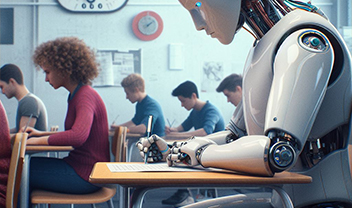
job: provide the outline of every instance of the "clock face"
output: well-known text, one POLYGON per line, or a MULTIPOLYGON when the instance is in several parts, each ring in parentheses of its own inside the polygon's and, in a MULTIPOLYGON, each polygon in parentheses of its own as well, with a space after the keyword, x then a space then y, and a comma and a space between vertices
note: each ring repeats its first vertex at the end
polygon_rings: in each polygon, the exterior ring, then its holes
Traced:
POLYGON ((158 27, 158 23, 156 19, 152 16, 151 16, 148 15, 141 18, 138 23, 138 27, 139 31, 145 35, 151 35, 155 33, 157 31, 158 27))
POLYGON ((132 26, 134 34, 140 39, 146 41, 148 41, 156 39, 161 33, 163 29, 163 22, 160 16, 156 13, 152 11, 144 11, 135 16, 133 20, 132 26))
POLYGON ((122 8, 124 6, 125 6, 128 0, 58 0, 61 6, 68 10, 76 12, 110 12, 115 11, 122 8))

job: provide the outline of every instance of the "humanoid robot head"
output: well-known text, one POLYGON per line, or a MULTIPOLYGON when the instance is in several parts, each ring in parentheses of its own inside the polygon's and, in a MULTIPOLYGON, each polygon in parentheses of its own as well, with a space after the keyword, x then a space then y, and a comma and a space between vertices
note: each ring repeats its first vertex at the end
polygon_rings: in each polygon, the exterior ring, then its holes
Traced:
POLYGON ((207 34, 214 38, 216 38, 223 44, 230 44, 234 38, 235 33, 238 28, 238 23, 240 18, 241 4, 241 0, 179 0, 182 5, 189 11, 192 17, 197 30, 205 30, 207 34))

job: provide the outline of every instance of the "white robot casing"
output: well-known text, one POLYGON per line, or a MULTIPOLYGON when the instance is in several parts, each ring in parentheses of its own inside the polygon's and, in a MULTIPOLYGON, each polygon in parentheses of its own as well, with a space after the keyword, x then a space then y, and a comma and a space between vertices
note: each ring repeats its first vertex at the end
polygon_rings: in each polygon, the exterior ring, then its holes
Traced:
POLYGON ((228 144, 222 145, 209 145, 203 152, 201 159, 201 164, 206 167, 217 167, 235 170, 253 174, 273 176, 274 172, 267 165, 270 158, 269 145, 272 141, 266 136, 271 131, 282 131, 294 137, 294 161, 281 169, 299 172, 313 177, 313 182, 308 185, 284 185, 285 189, 290 195, 295 206, 300 207, 309 205, 335 201, 352 204, 352 185, 349 167, 347 146, 350 135, 349 128, 352 93, 351 82, 351 56, 341 36, 331 23, 324 17, 315 13, 298 10, 294 10, 286 15, 267 32, 263 37, 256 41, 248 56, 244 71, 243 86, 243 105, 246 127, 248 135, 228 144), (304 44, 304 34, 312 34, 321 38, 325 42, 322 50, 315 50, 304 44), (318 151, 314 155, 319 155, 319 149, 325 149, 324 145, 339 146, 327 152, 314 162, 307 164, 306 157, 311 152, 318 151), (335 141, 321 141, 330 134, 338 134, 335 141))
MULTIPOLYGON (((257 38, 247 58, 243 76, 243 95, 242 102, 246 130, 248 134, 228 144, 223 144, 231 131, 227 131, 204 137, 216 142, 205 146, 198 146, 190 140, 188 146, 176 148, 177 152, 170 151, 173 159, 182 153, 182 149, 189 151, 193 148, 198 154, 196 159, 202 166, 228 169, 258 175, 272 176, 277 172, 288 170, 312 176, 313 180, 312 184, 298 185, 284 185, 284 189, 289 193, 295 207, 301 207, 328 202, 340 202, 352 205, 352 186, 347 147, 351 134, 350 130, 352 124, 350 120, 352 98, 351 65, 351 56, 342 37, 333 25, 323 16, 317 13, 296 9, 289 11, 267 31, 257 31, 257 38)), ((211 13, 213 9, 211 5, 217 1, 205 0, 204 8, 197 8, 192 0, 180 0, 184 7, 190 11, 198 30, 206 29, 207 33, 219 39, 223 44, 228 44, 233 36, 225 31, 223 35, 220 28, 202 21, 213 17, 204 15, 201 10, 211 13), (198 11, 195 18, 191 11, 198 11)), ((227 3, 231 8, 235 8, 239 1, 234 2, 226 1, 217 4, 222 6, 227 3)), ((176 160, 171 165, 181 162, 176 160)), ((221 27, 227 23, 219 23, 221 27)), ((192 164, 196 164, 194 157, 192 164)), ((244 11, 242 6, 241 15, 244 11)))

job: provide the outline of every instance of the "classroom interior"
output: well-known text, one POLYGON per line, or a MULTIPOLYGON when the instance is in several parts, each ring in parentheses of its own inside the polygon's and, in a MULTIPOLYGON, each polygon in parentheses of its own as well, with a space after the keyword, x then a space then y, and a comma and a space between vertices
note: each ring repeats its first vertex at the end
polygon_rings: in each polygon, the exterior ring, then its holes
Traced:
MULTIPOLYGON (((59 132, 63 130, 65 117, 67 109, 67 100, 68 92, 63 89, 53 90, 45 80, 44 72, 35 69, 31 58, 34 50, 39 44, 58 37, 75 36, 83 40, 97 52, 99 60, 107 61, 101 63, 102 69, 101 74, 93 84, 94 89, 100 94, 107 108, 109 124, 115 123, 119 124, 130 120, 134 114, 135 106, 128 101, 124 91, 120 84, 121 80, 131 73, 140 73, 145 80, 146 92, 160 103, 165 117, 177 127, 188 116, 189 112, 183 108, 177 98, 171 95, 172 90, 181 83, 187 80, 193 81, 198 87, 200 100, 208 100, 220 109, 225 122, 229 121, 235 109, 233 105, 229 103, 224 95, 215 91, 221 80, 232 73, 242 74, 247 55, 254 41, 254 37, 243 29, 237 33, 233 42, 228 45, 221 44, 217 39, 213 39, 206 35, 204 31, 197 31, 187 10, 182 7, 177 0, 126 0, 126 4, 117 10, 109 12, 90 12, 70 11, 65 8, 56 0, 0 0, 0 12, 2 20, 12 15, 12 24, 7 25, 5 30, 1 24, 1 36, 8 28, 12 33, 11 37, 0 44, 0 66, 9 63, 17 64, 23 72, 25 84, 30 91, 42 99, 47 109, 49 126, 59 126, 59 132), (161 34, 153 40, 143 40, 136 36, 132 27, 134 19, 140 14, 149 10, 160 16, 163 24, 161 34)), ((341 33, 352 52, 352 2, 348 0, 311 0, 312 4, 322 9, 332 23, 341 33)), ((8 99, 1 93, 0 99, 4 106, 9 121, 10 129, 15 126, 17 102, 16 98, 8 99)), ((115 201, 118 207, 119 196, 115 196, 115 201)), ((75 207, 87 207, 91 205, 78 205, 75 207)), ((163 194, 167 195, 171 190, 166 190, 163 194)), ((155 198, 160 197, 159 193, 155 193, 155 198)), ((106 207, 104 203, 96 206, 106 207)), ((67 207, 57 205, 53 207, 67 207)))

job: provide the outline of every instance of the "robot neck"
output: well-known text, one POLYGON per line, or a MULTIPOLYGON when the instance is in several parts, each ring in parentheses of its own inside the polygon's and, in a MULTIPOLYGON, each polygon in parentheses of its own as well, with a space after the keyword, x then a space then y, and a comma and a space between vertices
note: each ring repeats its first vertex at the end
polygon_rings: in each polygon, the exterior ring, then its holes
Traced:
POLYGON ((282 18, 290 12, 296 9, 301 9, 310 12, 317 13, 326 18, 327 18, 323 12, 309 2, 308 3, 304 3, 300 1, 286 0, 242 0, 241 5, 241 18, 238 26, 242 26, 245 21, 249 27, 250 27, 256 39, 260 39, 282 18))
POLYGON ((285 4, 283 0, 242 0, 241 12, 247 24, 251 29, 258 40, 265 35, 281 18, 287 14, 292 11, 292 8, 285 4))

